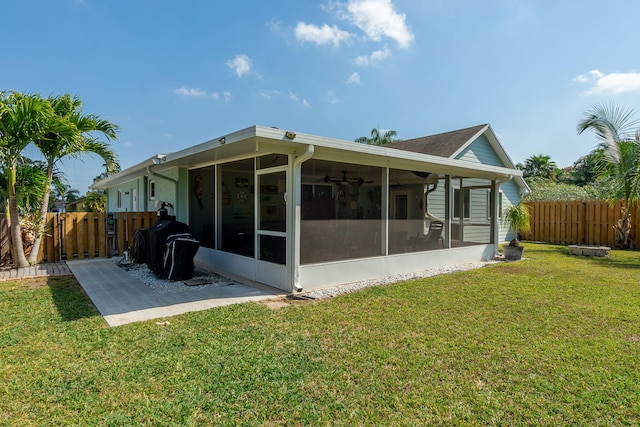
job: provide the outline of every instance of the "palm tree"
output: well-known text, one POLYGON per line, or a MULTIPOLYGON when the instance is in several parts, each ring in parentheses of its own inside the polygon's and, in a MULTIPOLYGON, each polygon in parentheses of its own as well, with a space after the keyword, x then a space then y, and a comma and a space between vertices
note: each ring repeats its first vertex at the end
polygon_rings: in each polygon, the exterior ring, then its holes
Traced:
MULTIPOLYGON (((22 157, 18 159, 16 171, 16 202, 18 207, 18 211, 22 213, 30 213, 39 208, 39 203, 41 202, 46 180, 45 165, 39 161, 35 161, 22 157)), ((0 165, 0 198, 4 203, 8 202, 8 170, 2 165, 0 165)), ((1 212, 5 205, 0 210, 1 212)))
POLYGON ((593 107, 578 124, 578 135, 590 129, 597 137, 602 154, 600 158, 598 172, 603 177, 614 176, 616 183, 616 189, 611 198, 614 201, 621 198, 627 208, 639 202, 640 158, 640 129, 630 129, 638 124, 637 120, 633 119, 633 111, 614 104, 603 103, 593 107))
MULTIPOLYGON (((103 159, 107 172, 119 170, 119 166, 116 155, 109 143, 101 141, 95 136, 96 132, 106 137, 108 141, 117 139, 118 126, 95 115, 85 115, 82 111, 82 102, 76 97, 67 94, 56 97, 51 97, 47 100, 55 113, 50 122, 48 132, 34 142, 44 156, 47 166, 48 184, 44 193, 40 215, 44 221, 46 217, 54 168, 57 162, 64 157, 79 157, 84 154, 94 153, 103 159)), ((41 241, 38 235, 29 258, 30 263, 36 261, 41 241)))
POLYGON ((77 200, 80 198, 80 194, 79 190, 70 188, 65 192, 64 197, 65 202, 72 202, 77 200))
POLYGON ((517 168, 523 170, 523 178, 538 177, 545 179, 553 179, 556 177, 558 169, 556 163, 552 161, 550 155, 534 155, 526 159, 524 165, 520 164, 516 165, 517 168))
POLYGON ((367 144, 372 145, 384 145, 397 141, 397 132, 394 130, 388 130, 381 134, 379 128, 373 128, 371 131, 371 136, 369 137, 364 136, 356 139, 355 142, 367 144))
POLYGON ((23 94, 15 92, 0 92, 0 159, 6 167, 9 205, 10 229, 13 261, 16 268, 27 267, 29 264, 24 254, 18 213, 16 193, 16 177, 18 162, 22 152, 29 143, 41 137, 48 122, 53 113, 50 104, 44 100, 39 95, 23 94))
POLYGON ((623 217, 618 222, 619 227, 616 231, 618 236, 622 236, 620 244, 627 247, 631 244, 630 232, 631 220, 628 210, 640 201, 640 131, 637 120, 633 118, 634 111, 612 103, 604 103, 593 106, 590 111, 586 112, 577 127, 578 135, 589 129, 597 136, 601 153, 599 158, 598 173, 601 178, 611 178, 613 185, 613 191, 609 198, 611 203, 621 199, 624 203, 623 217))

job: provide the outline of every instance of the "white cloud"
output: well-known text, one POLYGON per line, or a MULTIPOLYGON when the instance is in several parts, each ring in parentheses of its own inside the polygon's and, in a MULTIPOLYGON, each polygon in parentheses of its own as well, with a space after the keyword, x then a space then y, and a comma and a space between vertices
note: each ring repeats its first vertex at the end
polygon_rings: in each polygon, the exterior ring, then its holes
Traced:
POLYGON ((372 66, 377 64, 387 59, 391 56, 391 52, 386 45, 382 50, 378 50, 373 52, 368 56, 358 56, 355 61, 357 65, 362 66, 372 66))
POLYGON ((282 22, 274 19, 267 21, 266 25, 269 30, 274 33, 279 33, 281 30, 282 22))
POLYGON ((303 98, 301 102, 300 99, 297 95, 290 91, 289 92, 289 99, 294 102, 306 108, 312 108, 306 99, 307 98, 303 98))
POLYGON ((391 0, 349 0, 347 7, 347 12, 343 16, 359 28, 371 39, 378 42, 383 37, 387 37, 396 41, 401 47, 406 48, 410 46, 415 37, 406 24, 406 15, 397 13, 391 0))
POLYGON ((361 82, 361 81, 359 73, 355 72, 348 77, 346 84, 360 84, 361 82))
POLYGON ((226 102, 231 102, 233 99, 233 97, 231 93, 227 91, 224 91, 223 94, 223 96, 226 102))
POLYGON ((336 104, 340 101, 339 100, 336 95, 332 90, 329 90, 327 94, 328 98, 328 102, 331 104, 336 104))
POLYGON ((263 89, 259 91, 260 96, 267 100, 270 100, 277 97, 279 97, 283 94, 278 90, 275 90, 263 89))
POLYGON ((190 97, 210 97, 216 99, 220 99, 220 94, 217 92, 211 92, 209 93, 204 90, 200 88, 189 88, 184 86, 173 90, 174 93, 181 96, 190 97))
POLYGON ((615 73, 605 74, 596 69, 590 71, 586 74, 579 75, 572 80, 584 84, 592 84, 594 85, 585 92, 588 94, 616 94, 640 91, 640 73, 636 72, 624 73, 615 73))
POLYGON ((236 55, 234 59, 226 61, 226 65, 233 70, 234 70, 238 77, 242 77, 244 75, 249 73, 253 64, 248 55, 244 54, 236 55))
POLYGON ((193 88, 181 87, 177 89, 174 89, 173 92, 177 94, 182 96, 197 97, 204 97, 208 96, 207 92, 200 88, 193 88))
POLYGON ((307 24, 303 22, 299 22, 295 29, 295 34, 297 39, 304 42, 312 42, 321 45, 333 44, 334 47, 338 47, 340 43, 348 41, 351 36, 349 32, 341 30, 335 25, 331 26, 331 27, 324 23, 321 28, 313 24, 307 24))

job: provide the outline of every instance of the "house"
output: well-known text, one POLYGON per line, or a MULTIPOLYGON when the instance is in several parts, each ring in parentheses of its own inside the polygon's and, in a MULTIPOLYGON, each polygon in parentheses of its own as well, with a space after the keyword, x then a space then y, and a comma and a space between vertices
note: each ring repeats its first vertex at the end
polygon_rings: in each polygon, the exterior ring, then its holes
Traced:
POLYGON ((65 212, 81 212, 85 211, 84 204, 86 200, 86 197, 82 197, 71 201, 66 201, 65 204, 65 212))
POLYGON ((165 203, 180 222, 188 223, 201 246, 195 258, 196 265, 224 271, 288 291, 307 290, 378 277, 415 271, 451 264, 491 259, 498 252, 498 244, 512 239, 500 218, 503 207, 517 203, 529 189, 488 124, 446 133, 403 141, 385 146, 373 146, 267 127, 254 126, 172 153, 156 155, 138 164, 93 184, 90 188, 108 191, 108 211, 153 211, 165 203))

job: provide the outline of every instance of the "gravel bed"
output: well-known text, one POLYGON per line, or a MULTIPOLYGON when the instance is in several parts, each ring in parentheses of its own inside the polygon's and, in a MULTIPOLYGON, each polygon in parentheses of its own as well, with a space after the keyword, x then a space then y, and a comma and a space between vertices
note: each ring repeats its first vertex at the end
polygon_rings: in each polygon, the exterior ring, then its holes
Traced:
MULTIPOLYGON (((349 283, 301 293, 296 295, 311 299, 325 299, 371 287, 409 280, 480 268, 500 261, 493 260, 482 262, 473 262, 453 265, 414 272, 349 283)), ((197 288, 217 287, 234 285, 238 283, 225 277, 199 268, 195 268, 193 278, 189 280, 203 284, 188 285, 183 281, 173 281, 158 278, 145 264, 139 264, 121 265, 122 258, 113 258, 113 261, 135 278, 144 283, 156 292, 162 294, 187 291, 197 288)))
POLYGON ((163 294, 188 291, 195 289, 235 285, 239 283, 219 275, 196 267, 192 278, 187 281, 175 281, 158 278, 145 264, 131 264, 127 265, 122 263, 122 258, 118 257, 113 259, 115 263, 129 273, 131 276, 144 283, 159 294, 163 294), (190 285, 185 283, 198 283, 190 285))
POLYGON ((351 293, 365 288, 393 283, 403 281, 435 276, 449 273, 474 269, 483 267, 487 265, 496 263, 501 261, 491 260, 493 261, 473 262, 453 265, 425 270, 409 273, 389 276, 373 279, 349 283, 311 291, 302 294, 306 297, 316 299, 321 299, 334 297, 343 294, 351 293))

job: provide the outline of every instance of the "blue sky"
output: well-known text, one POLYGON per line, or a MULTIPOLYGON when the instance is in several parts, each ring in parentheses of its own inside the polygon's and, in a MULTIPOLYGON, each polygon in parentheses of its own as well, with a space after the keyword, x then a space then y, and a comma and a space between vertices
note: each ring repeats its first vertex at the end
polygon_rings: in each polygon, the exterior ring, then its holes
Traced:
MULTIPOLYGON (((114 147, 124 169, 157 153, 176 151, 254 124, 277 127, 347 140, 370 134, 372 127, 397 130, 399 138, 406 139, 489 123, 516 164, 535 154, 547 154, 561 167, 570 165, 593 148, 596 140, 590 135, 577 136, 575 128, 583 113, 599 102, 613 101, 635 109, 640 103, 640 64, 638 59, 640 2, 629 0, 596 1, 520 0, 363 0, 321 1, 293 0, 276 1, 122 0, 25 0, 2 2, 3 42, 0 88, 46 95, 70 93, 83 99, 85 112, 98 114, 122 127, 114 147)), ((60 164, 72 187, 84 192, 102 167, 98 159, 60 164)), ((34 149, 26 153, 36 158, 34 149)))

